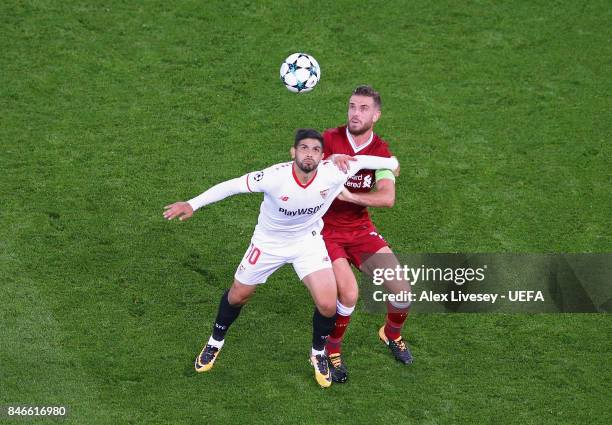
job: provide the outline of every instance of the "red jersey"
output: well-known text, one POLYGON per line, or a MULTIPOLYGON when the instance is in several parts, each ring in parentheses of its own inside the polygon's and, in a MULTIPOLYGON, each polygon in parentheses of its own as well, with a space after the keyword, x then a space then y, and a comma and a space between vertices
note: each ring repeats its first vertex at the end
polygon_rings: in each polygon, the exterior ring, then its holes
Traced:
MULTIPOLYGON (((326 130, 323 134, 324 140, 324 159, 334 154, 361 155, 368 155, 384 157, 391 157, 387 143, 374 133, 370 140, 360 147, 356 147, 348 136, 346 126, 326 130)), ((367 208, 356 204, 335 199, 327 213, 323 217, 325 227, 356 230, 362 228, 368 228, 373 226, 367 208)), ((375 186, 375 170, 361 170, 344 184, 350 192, 370 192, 375 186)))

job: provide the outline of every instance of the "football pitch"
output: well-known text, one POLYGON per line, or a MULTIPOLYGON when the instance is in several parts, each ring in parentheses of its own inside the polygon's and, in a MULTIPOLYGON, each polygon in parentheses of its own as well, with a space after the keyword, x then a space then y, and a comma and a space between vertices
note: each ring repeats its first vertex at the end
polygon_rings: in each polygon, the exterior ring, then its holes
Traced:
MULTIPOLYGON (((416 360, 410 367, 399 365, 376 337, 384 315, 367 313, 360 303, 343 345, 351 380, 322 391, 314 381, 309 363, 312 299, 290 267, 284 267, 262 286, 231 329, 213 371, 196 375, 192 362, 209 335, 220 296, 229 285, 256 223, 261 194, 235 196, 197 212, 189 222, 163 221, 162 206, 197 195, 213 184, 287 160, 296 127, 330 128, 345 123, 347 98, 355 85, 370 84, 382 93, 383 114, 376 127, 402 165, 394 208, 372 210, 374 222, 397 253, 449 252, 604 253, 612 251, 612 9, 607 1, 412 2, 148 1, 4 1, 0 5, 0 392, 0 405, 67 406, 69 424, 313 424, 609 424, 612 420, 612 319, 606 314, 413 314, 403 330, 416 360), (311 93, 296 95, 285 89, 279 78, 280 62, 299 50, 313 55, 322 67, 322 79, 311 93)), ((41 417, 28 423, 59 423, 41 417)), ((19 423, 17 419, 0 418, 0 422, 19 423)))

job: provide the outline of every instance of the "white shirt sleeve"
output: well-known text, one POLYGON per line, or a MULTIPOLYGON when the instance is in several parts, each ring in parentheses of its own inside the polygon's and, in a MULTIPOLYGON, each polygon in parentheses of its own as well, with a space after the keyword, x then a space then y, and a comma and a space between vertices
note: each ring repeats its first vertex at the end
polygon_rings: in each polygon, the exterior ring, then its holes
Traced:
POLYGON ((195 211, 200 208, 207 205, 221 200, 236 194, 252 192, 266 192, 276 180, 273 176, 276 170, 274 166, 264 170, 252 172, 237 178, 220 183, 212 187, 201 194, 187 201, 195 211))
POLYGON ((376 156, 362 155, 357 155, 354 157, 357 161, 349 161, 349 169, 346 175, 335 166, 334 168, 339 179, 344 182, 356 174, 362 169, 373 169, 371 170, 386 169, 394 170, 400 165, 395 157, 388 158, 376 156))
POLYGON ((248 175, 246 175, 241 177, 229 180, 218 184, 210 188, 201 194, 187 201, 194 211, 195 211, 202 207, 212 203, 217 202, 228 197, 236 194, 249 192, 247 181, 248 175))

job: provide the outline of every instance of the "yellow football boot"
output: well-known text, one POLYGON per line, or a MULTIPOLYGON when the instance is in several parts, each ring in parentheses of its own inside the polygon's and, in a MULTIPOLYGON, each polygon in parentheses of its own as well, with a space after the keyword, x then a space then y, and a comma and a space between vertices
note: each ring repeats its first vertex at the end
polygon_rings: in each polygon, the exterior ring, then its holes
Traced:
POLYGON ((220 348, 207 344, 202 350, 195 360, 195 370, 198 372, 204 372, 208 371, 212 368, 220 350, 220 348))
POLYGON ((323 355, 310 355, 310 363, 314 366, 315 379, 322 388, 326 388, 331 386, 332 382, 327 356, 323 355))

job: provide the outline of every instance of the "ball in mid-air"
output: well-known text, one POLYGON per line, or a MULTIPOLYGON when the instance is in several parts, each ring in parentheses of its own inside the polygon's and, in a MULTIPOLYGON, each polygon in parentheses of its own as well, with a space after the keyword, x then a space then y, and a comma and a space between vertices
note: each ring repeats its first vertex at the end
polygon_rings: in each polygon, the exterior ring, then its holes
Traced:
POLYGON ((321 71, 318 62, 311 56, 305 53, 294 53, 286 58, 281 65, 280 72, 280 76, 287 89, 295 93, 303 93, 311 91, 319 81, 321 76, 321 71))

